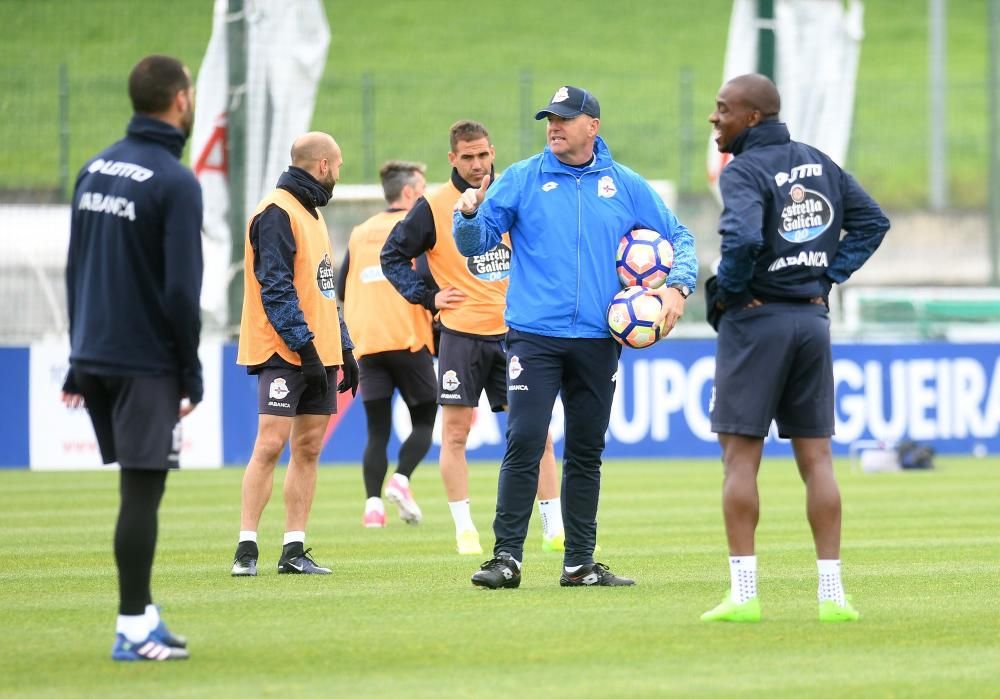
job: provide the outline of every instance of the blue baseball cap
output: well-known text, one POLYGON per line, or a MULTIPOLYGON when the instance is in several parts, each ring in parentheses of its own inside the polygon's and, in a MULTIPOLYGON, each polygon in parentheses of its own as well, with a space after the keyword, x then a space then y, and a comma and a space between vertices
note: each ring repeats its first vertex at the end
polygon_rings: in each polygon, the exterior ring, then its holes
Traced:
POLYGON ((535 119, 540 120, 546 118, 550 114, 569 119, 585 114, 594 118, 600 118, 600 106, 598 100, 585 89, 572 86, 561 86, 552 97, 549 105, 536 113, 535 119))

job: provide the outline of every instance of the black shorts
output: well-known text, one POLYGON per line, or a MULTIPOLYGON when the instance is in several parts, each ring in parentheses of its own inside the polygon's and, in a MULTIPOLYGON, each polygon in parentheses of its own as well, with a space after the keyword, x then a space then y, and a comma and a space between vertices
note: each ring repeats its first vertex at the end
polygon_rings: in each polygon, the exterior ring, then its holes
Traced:
POLYGON ((174 376, 128 376, 98 375, 74 369, 74 379, 84 399, 95 433, 104 463, 118 462, 122 469, 163 470, 179 467, 180 434, 179 413, 181 394, 179 379, 174 376))
POLYGON ((712 432, 766 437, 772 420, 776 420, 780 437, 831 437, 834 433, 834 391, 829 317, 825 306, 799 303, 767 303, 759 307, 729 310, 724 313, 719 324, 715 379, 710 408, 712 432))
POLYGON ((386 351, 363 356, 359 359, 360 375, 360 388, 364 401, 388 399, 392 397, 394 390, 398 389, 406 404, 411 407, 424 403, 434 403, 437 395, 437 384, 432 357, 429 350, 425 347, 417 352, 405 350, 386 351))
POLYGON ((437 401, 439 405, 478 406, 481 393, 485 390, 492 412, 502 412, 507 402, 506 354, 502 339, 478 338, 452 333, 446 330, 442 332, 438 361, 438 388, 437 401))
POLYGON ((317 390, 309 388, 300 369, 294 366, 265 366, 258 372, 258 414, 262 414, 292 417, 303 414, 330 415, 337 413, 337 399, 338 367, 327 367, 328 391, 322 396, 317 390))

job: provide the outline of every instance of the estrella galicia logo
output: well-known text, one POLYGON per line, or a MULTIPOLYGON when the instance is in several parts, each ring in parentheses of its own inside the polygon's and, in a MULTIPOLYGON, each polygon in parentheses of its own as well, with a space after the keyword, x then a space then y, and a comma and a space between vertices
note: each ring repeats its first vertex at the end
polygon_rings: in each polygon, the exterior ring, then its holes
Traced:
POLYGON ((501 281, 509 276, 512 253, 510 247, 501 241, 496 247, 481 255, 475 255, 467 258, 468 269, 472 275, 481 280, 489 282, 501 281))
POLYGON ((326 298, 335 299, 335 281, 334 270, 329 255, 325 253, 323 258, 320 262, 317 269, 317 284, 320 290, 326 298))
POLYGON ((794 243, 803 243, 811 241, 822 235, 831 225, 834 215, 831 203, 823 194, 796 184, 790 190, 781 214, 779 233, 785 240, 794 243))

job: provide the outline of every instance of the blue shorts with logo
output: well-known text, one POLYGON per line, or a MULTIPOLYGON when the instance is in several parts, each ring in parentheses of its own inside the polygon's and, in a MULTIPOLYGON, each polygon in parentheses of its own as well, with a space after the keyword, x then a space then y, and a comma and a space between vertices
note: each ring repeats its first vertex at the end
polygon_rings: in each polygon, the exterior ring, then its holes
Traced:
POLYGON ((715 378, 710 408, 712 432, 765 438, 774 419, 777 423, 779 435, 784 438, 814 438, 831 437, 834 433, 834 388, 828 311, 824 305, 790 302, 773 302, 754 307, 726 310, 719 323, 715 378))

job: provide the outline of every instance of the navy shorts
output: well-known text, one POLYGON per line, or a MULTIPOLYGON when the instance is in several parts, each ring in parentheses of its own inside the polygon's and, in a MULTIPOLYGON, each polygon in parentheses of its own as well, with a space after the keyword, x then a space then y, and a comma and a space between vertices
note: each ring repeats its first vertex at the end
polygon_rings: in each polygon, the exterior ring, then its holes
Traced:
POLYGON ((291 417, 304 414, 323 415, 337 414, 337 395, 338 371, 337 367, 326 367, 329 389, 325 395, 321 395, 317 390, 309 388, 300 369, 294 366, 265 366, 258 372, 258 414, 264 414, 291 417))
POLYGON ((174 376, 126 376, 100 375, 74 369, 74 379, 84 399, 95 433, 104 463, 118 462, 122 469, 153 470, 165 470, 179 467, 180 435, 179 413, 181 394, 179 379, 174 376))
POLYGON ((710 408, 712 432, 758 437, 767 436, 772 420, 776 420, 782 438, 812 438, 831 437, 834 433, 834 390, 829 316, 825 306, 803 303, 787 303, 775 302, 756 307, 726 310, 719 324, 715 379, 710 408))
POLYGON ((502 412, 507 404, 506 354, 503 341, 497 337, 478 338, 457 334, 444 330, 441 335, 438 363, 438 385, 437 402, 441 405, 478 406, 480 397, 484 389, 493 412, 502 412))
POLYGON ((411 407, 421 404, 435 402, 437 394, 437 381, 430 351, 425 347, 417 352, 398 350, 375 353, 363 356, 358 361, 360 369, 360 388, 364 401, 390 399, 397 388, 406 404, 411 407))

